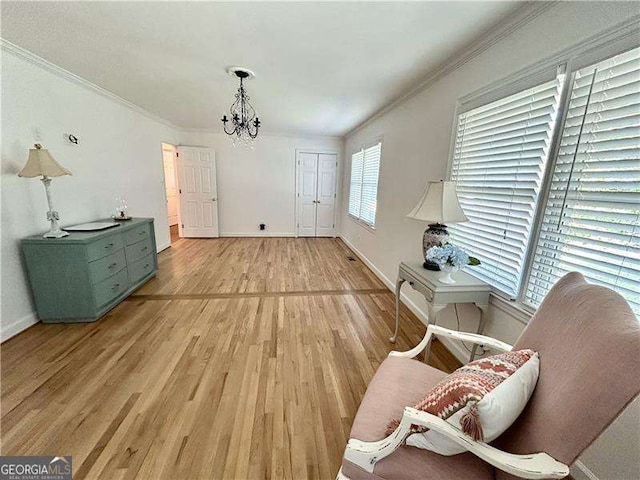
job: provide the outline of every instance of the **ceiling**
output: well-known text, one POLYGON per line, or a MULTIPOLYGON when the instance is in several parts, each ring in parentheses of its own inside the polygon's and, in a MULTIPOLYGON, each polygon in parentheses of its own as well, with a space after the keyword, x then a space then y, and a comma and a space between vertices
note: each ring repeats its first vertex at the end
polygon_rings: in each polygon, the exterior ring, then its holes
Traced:
POLYGON ((219 129, 221 115, 229 110, 238 82, 224 71, 227 66, 240 65, 256 71, 256 77, 246 85, 266 132, 277 133, 341 136, 418 83, 435 67, 521 6, 519 2, 287 3, 116 2, 13 2, 1 1, 2 37, 183 128, 219 129))

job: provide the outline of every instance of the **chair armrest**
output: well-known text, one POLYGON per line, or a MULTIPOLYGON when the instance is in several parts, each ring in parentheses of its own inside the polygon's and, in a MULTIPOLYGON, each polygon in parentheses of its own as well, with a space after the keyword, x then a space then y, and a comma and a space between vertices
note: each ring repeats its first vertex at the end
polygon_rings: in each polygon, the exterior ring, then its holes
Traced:
POLYGON ((463 341, 467 341, 478 344, 482 344, 503 351, 510 351, 513 347, 506 343, 491 337, 448 329, 434 325, 429 325, 425 335, 421 342, 414 348, 405 352, 393 351, 389 353, 389 356, 395 356, 411 358, 415 357, 427 347, 430 342, 433 335, 441 336, 463 341))
POLYGON ((405 406, 404 414, 399 426, 389 437, 377 442, 364 442, 353 439, 349 440, 344 456, 346 460, 356 464, 367 471, 372 472, 376 462, 389 455, 401 445, 408 434, 411 424, 420 425, 436 431, 446 436, 488 463, 499 469, 522 478, 531 479, 560 479, 566 477, 569 473, 569 467, 557 461, 546 453, 541 453, 518 455, 502 451, 483 442, 475 441, 448 422, 434 415, 405 406))

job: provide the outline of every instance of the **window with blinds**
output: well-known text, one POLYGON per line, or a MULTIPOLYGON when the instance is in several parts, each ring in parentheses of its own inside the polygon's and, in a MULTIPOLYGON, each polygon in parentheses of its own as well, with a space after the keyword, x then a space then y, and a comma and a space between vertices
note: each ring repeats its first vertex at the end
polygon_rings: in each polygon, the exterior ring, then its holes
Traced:
POLYGON ((631 305, 636 314, 640 313, 640 47, 576 72, 571 89, 570 98, 556 162, 550 180, 548 197, 541 224, 525 297, 528 303, 537 306, 556 281, 568 272, 578 271, 591 281, 608 287, 620 293, 631 305))
POLYGON ((350 187, 349 198, 349 214, 355 217, 370 226, 375 226, 377 203, 377 194, 379 173, 381 154, 381 142, 377 142, 376 144, 358 151, 352 155, 350 187))
POLYGON ((455 181, 459 201, 469 221, 452 225, 449 229, 451 241, 482 261, 481 265, 473 268, 473 273, 513 299, 517 297, 545 165, 548 156, 564 75, 553 80, 459 115, 452 163, 451 180, 455 181))

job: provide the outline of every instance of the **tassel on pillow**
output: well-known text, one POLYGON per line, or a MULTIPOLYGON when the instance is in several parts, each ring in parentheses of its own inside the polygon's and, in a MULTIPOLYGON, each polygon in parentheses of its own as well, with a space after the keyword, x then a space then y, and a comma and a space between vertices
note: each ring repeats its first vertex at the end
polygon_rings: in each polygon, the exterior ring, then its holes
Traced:
POLYGON ((460 418, 460 425, 463 432, 472 438, 476 441, 484 441, 482 425, 480 421, 478 409, 476 403, 469 404, 469 409, 467 413, 460 418))
POLYGON ((387 436, 391 435, 399 426, 400 425, 400 421, 398 419, 394 419, 387 424, 385 434, 387 436))

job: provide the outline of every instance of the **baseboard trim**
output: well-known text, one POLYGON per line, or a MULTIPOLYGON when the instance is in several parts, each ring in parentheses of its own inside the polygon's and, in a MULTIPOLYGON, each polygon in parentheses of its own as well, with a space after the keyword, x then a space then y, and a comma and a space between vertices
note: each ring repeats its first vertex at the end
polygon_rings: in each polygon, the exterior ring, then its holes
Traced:
POLYGON ((5 327, 0 331, 0 342, 4 343, 6 341, 39 322, 39 320, 35 313, 31 313, 5 327))
MULTIPOLYGON (((341 239, 360 259, 392 292, 395 292, 395 282, 393 282, 387 277, 361 252, 347 239, 340 235, 341 239)), ((460 361, 465 365, 469 360, 469 354, 462 346, 447 338, 440 338, 441 343, 460 361)), ((401 293, 401 300, 422 323, 426 326, 429 324, 428 319, 428 314, 404 293, 401 293)))
POLYGON ((157 247, 157 253, 159 253, 171 247, 171 243, 166 243, 157 247))
POLYGON ((256 233, 233 232, 227 232, 223 233, 220 233, 219 237, 254 237, 258 238, 265 237, 296 237, 295 233, 290 232, 284 233, 262 233, 254 232, 256 233))
POLYGON ((572 464, 570 469, 572 477, 576 480, 600 480, 598 476, 593 473, 586 465, 579 460, 577 460, 572 464))

